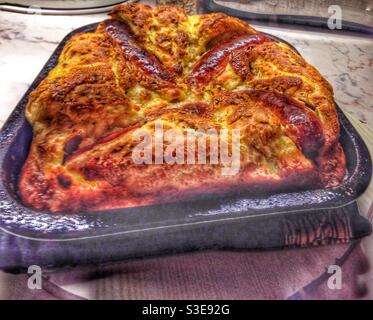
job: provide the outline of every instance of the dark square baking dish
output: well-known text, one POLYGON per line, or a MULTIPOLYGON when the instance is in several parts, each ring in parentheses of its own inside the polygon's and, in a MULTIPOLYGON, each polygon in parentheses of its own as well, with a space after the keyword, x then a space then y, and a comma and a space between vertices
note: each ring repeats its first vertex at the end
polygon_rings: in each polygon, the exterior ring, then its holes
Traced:
POLYGON ((356 205, 351 203, 364 192, 370 182, 372 170, 370 154, 364 142, 340 109, 338 108, 341 126, 341 135, 340 140, 347 158, 348 173, 340 187, 273 194, 266 196, 255 196, 244 193, 225 195, 164 204, 66 215, 54 215, 44 212, 37 212, 23 205, 20 201, 17 188, 20 170, 27 156, 32 137, 32 128, 25 119, 24 111, 29 95, 47 75, 50 70, 57 64, 59 55, 66 41, 76 33, 93 31, 98 24, 91 24, 75 30, 64 38, 2 128, 0 135, 0 227, 3 232, 3 241, 0 234, 0 264, 0 268, 9 268, 26 266, 30 261, 21 257, 15 258, 12 254, 16 248, 21 256, 26 255, 39 264, 46 264, 50 266, 108 260, 168 252, 189 250, 198 248, 225 247, 235 248, 250 247, 269 247, 284 246, 284 238, 280 229, 290 216, 305 220, 317 219, 313 222, 319 225, 323 215, 329 215, 333 219, 333 209, 340 208, 343 215, 350 211, 356 217, 355 222, 359 227, 359 234, 354 234, 349 238, 360 237, 370 233, 370 224, 358 215, 356 205), (90 247, 91 253, 85 258, 72 253, 72 248, 90 247), (271 225, 271 220, 274 228, 263 234, 263 222, 266 226, 271 225), (270 241, 253 242, 259 235, 270 241), (115 248, 117 255, 111 250, 103 250, 109 246, 115 248), (137 245, 129 246, 134 240, 137 245), (109 256, 102 252, 111 252, 109 256), (8 239, 5 246, 4 237, 8 239), (190 237, 198 241, 198 245, 190 237), (42 247, 47 251, 40 251, 42 247))

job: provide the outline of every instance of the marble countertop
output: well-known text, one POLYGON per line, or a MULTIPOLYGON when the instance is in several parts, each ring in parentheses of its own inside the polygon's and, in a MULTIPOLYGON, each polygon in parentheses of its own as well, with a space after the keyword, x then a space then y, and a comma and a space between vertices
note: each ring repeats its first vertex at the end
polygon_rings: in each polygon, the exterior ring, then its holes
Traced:
MULTIPOLYGON (((343 109, 365 123, 373 127, 373 41, 370 37, 339 31, 329 31, 323 32, 318 29, 301 27, 293 28, 286 26, 273 26, 252 24, 258 29, 281 37, 295 46, 307 60, 319 70, 332 84, 334 88, 336 101, 343 109)), ((106 14, 101 14, 74 16, 53 16, 29 15, 0 11, 0 127, 4 122, 58 44, 65 35, 78 27, 105 19, 106 14)))

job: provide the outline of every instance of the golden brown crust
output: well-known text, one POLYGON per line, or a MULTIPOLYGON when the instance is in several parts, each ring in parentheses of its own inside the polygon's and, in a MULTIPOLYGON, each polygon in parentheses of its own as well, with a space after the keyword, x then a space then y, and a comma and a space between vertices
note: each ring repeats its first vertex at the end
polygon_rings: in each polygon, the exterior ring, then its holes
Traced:
POLYGON ((232 39, 245 34, 254 34, 258 32, 245 22, 239 19, 232 17, 226 15, 222 13, 210 13, 202 16, 199 23, 200 24, 198 32, 199 36, 203 39, 202 44, 208 49, 224 42, 232 40, 232 39))
MULTIPOLYGON (((34 137, 28 158, 23 168, 19 185, 22 201, 35 208, 54 212, 105 209, 143 205, 206 193, 246 189, 253 192, 273 192, 291 189, 337 186, 343 178, 346 168, 343 151, 339 143, 339 125, 331 86, 320 73, 286 45, 269 39, 241 20, 219 13, 188 17, 183 10, 172 7, 153 8, 142 4, 128 4, 115 7, 111 13, 112 19, 102 22, 94 32, 75 35, 65 45, 57 66, 30 96, 25 114, 33 127, 34 137), (164 130, 173 129, 185 137, 187 130, 196 130, 206 138, 208 157, 214 136, 207 132, 219 133, 224 129, 240 129, 240 171, 237 175, 227 176, 221 174, 222 164, 136 164, 131 156, 140 140, 133 137, 139 128, 153 137, 157 123, 162 123, 164 130)), ((186 157, 188 152, 184 144, 181 149, 186 157)))

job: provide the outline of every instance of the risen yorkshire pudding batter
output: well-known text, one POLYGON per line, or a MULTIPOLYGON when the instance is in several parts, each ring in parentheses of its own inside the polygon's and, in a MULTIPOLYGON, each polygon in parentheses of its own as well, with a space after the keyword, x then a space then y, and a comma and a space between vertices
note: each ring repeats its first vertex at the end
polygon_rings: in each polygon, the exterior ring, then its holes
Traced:
MULTIPOLYGON (((317 71, 287 45, 273 40, 257 31, 241 20, 219 13, 191 16, 187 16, 183 10, 172 7, 153 8, 138 3, 116 6, 111 13, 112 19, 101 22, 95 32, 77 34, 66 43, 57 65, 30 96, 26 111, 27 118, 33 127, 33 142, 20 179, 20 192, 24 203, 37 209, 55 212, 106 209, 135 206, 187 198, 199 194, 243 190, 251 192, 277 192, 294 189, 329 187, 338 185, 345 175, 345 158, 339 142, 339 125, 331 86, 317 71), (222 163, 168 164, 138 164, 133 161, 132 152, 138 143, 132 136, 139 128, 153 136, 156 123, 161 123, 164 130, 175 129, 184 135, 187 130, 206 131, 210 130, 239 129, 240 168, 236 175, 222 175, 222 163)), ((207 146, 207 159, 211 149, 207 146)))

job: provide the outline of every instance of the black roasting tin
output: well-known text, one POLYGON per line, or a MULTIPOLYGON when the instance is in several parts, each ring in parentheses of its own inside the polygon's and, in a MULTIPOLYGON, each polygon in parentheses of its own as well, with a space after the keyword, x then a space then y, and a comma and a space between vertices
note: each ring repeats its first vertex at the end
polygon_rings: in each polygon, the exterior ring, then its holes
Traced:
MULTIPOLYGON (((0 268, 12 268, 25 266, 32 262, 50 266, 56 266, 97 262, 164 253, 169 253, 206 248, 223 247, 237 248, 250 247, 276 247, 284 245, 280 242, 281 225, 274 221, 293 215, 306 219, 323 213, 332 214, 334 208, 352 211, 358 215, 356 205, 352 203, 365 191, 371 179, 372 167, 369 151, 361 138, 342 111, 338 108, 341 127, 340 141, 346 154, 348 172, 342 184, 335 188, 298 191, 259 196, 245 193, 233 194, 180 201, 170 203, 120 209, 72 214, 53 214, 35 211, 21 203, 17 189, 19 174, 27 155, 32 138, 32 129, 23 114, 30 94, 58 62, 58 58, 67 40, 77 33, 94 31, 98 24, 90 24, 74 30, 63 39, 42 70, 18 104, 2 128, 0 135, 0 165, 1 169, 0 194, 0 227, 7 240, 0 240, 0 268), (266 236, 264 230, 272 223, 273 227, 266 236)), ((370 233, 370 227, 368 222, 359 217, 358 222, 364 230, 359 237, 370 233)), ((284 41, 272 36, 279 41, 284 41)))

